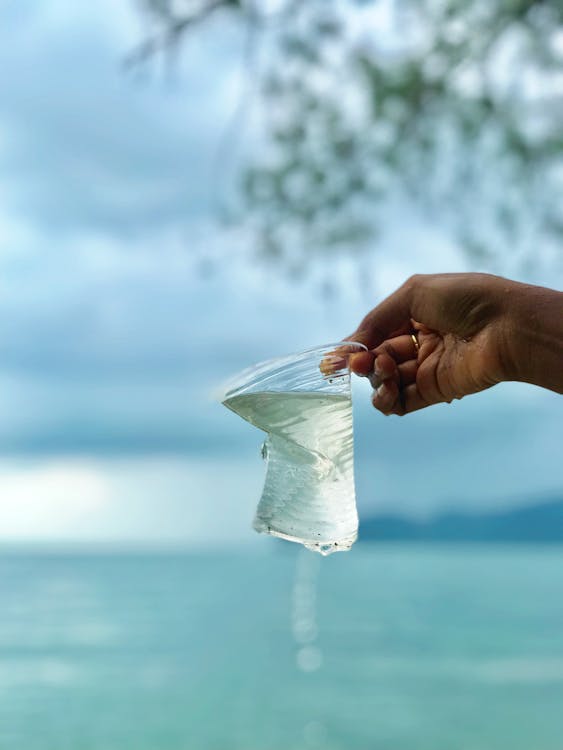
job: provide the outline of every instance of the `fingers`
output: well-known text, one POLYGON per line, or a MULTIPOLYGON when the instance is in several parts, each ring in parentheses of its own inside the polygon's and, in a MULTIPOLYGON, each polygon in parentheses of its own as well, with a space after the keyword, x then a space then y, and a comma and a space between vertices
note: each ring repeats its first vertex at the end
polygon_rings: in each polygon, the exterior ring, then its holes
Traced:
POLYGON ((422 407, 422 400, 416 386, 417 362, 409 361, 396 367, 392 377, 379 382, 371 380, 374 390, 372 400, 373 406, 385 414, 404 414, 422 407))
POLYGON ((390 378, 397 374, 397 366, 411 360, 416 363, 418 351, 411 335, 402 335, 390 339, 371 351, 354 354, 350 357, 349 364, 352 371, 361 376, 368 377, 373 381, 382 381, 390 378))
POLYGON ((416 380, 418 369, 418 363, 414 360, 398 365, 399 385, 402 388, 416 382, 416 380))
POLYGON ((384 414, 391 414, 399 402, 399 386, 394 380, 387 380, 378 386, 374 391, 372 398, 373 406, 384 414))
POLYGON ((375 353, 372 351, 367 351, 352 355, 349 359, 349 366, 352 372, 360 376, 367 377, 373 372, 373 368, 376 357, 375 353))
POLYGON ((431 405, 420 393, 415 382, 400 388, 395 382, 390 381, 386 381, 374 391, 372 398, 373 406, 384 414, 389 415, 394 414, 400 416, 416 411, 431 405))
POLYGON ((418 348, 410 334, 393 337, 371 351, 354 354, 350 359, 350 366, 353 372, 364 377, 368 377, 374 389, 372 400, 374 407, 385 414, 395 414, 402 415, 429 405, 419 393, 416 383, 418 368, 418 348))
POLYGON ((399 383, 398 368, 397 360, 390 354, 386 352, 377 354, 375 358, 372 373, 368 376, 373 387, 376 388, 383 382, 387 380, 393 380, 399 383))

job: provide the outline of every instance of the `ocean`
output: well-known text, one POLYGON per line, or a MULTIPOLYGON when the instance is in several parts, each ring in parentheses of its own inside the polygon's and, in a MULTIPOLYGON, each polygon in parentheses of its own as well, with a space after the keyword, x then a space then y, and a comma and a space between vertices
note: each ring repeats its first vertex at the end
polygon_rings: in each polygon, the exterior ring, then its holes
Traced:
POLYGON ((0 555, 0 750, 422 750, 561 750, 563 746, 563 548, 555 546, 434 546, 358 544, 352 551, 324 558, 287 543, 270 540, 260 549, 217 552, 92 552, 5 550, 0 555))

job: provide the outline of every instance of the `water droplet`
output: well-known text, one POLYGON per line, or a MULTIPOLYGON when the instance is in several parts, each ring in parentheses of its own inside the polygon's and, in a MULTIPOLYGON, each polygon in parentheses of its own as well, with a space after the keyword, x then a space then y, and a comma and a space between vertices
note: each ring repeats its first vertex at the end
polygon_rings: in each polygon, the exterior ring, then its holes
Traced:
POLYGON ((318 670, 322 664, 323 658, 321 650, 315 646, 305 646, 298 650, 296 657, 298 668, 304 672, 313 672, 318 670))

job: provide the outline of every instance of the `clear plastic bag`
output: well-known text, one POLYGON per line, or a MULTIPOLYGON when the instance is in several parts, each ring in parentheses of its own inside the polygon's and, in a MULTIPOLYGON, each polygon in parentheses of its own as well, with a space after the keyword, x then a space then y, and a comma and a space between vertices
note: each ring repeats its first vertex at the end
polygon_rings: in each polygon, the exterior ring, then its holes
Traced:
POLYGON ((257 531, 300 543, 323 554, 350 549, 357 537, 358 525, 355 497, 353 458, 353 432, 350 375, 348 367, 348 355, 365 350, 363 345, 352 342, 341 342, 258 364, 242 372, 226 386, 222 403, 247 421, 267 433, 261 454, 267 463, 267 472, 263 491, 254 520, 254 527, 257 531))

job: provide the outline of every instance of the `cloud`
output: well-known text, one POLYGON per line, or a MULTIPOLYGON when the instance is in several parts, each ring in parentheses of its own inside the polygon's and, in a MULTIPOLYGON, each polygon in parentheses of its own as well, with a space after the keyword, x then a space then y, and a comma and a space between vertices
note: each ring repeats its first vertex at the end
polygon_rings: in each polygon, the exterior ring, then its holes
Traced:
POLYGON ((210 203, 212 155, 220 141, 240 87, 240 41, 235 33, 225 36, 217 24, 202 26, 188 43, 170 82, 158 72, 155 80, 139 81, 120 64, 132 45, 142 39, 134 13, 115 12, 113 5, 87 7, 65 16, 53 8, 34 3, 8 17, 0 50, 0 68, 4 71, 0 104, 0 155, 3 167, 2 185, 11 211, 32 220, 42 231, 72 234, 89 230, 124 236, 141 236, 177 224, 184 226, 188 218, 209 212, 210 203))
POLYGON ((168 543, 200 545, 210 543, 235 544, 256 541, 251 522, 260 492, 260 472, 249 471, 249 462, 231 458, 215 459, 144 458, 128 459, 76 459, 61 457, 0 463, 0 539, 7 541, 36 540, 46 541, 168 543))
POLYGON ((0 537, 4 539, 39 538, 64 536, 78 524, 87 524, 90 517, 106 509, 111 497, 109 486, 103 474, 86 462, 65 463, 61 460, 33 466, 0 466, 0 493, 1 501, 0 524, 0 537))

